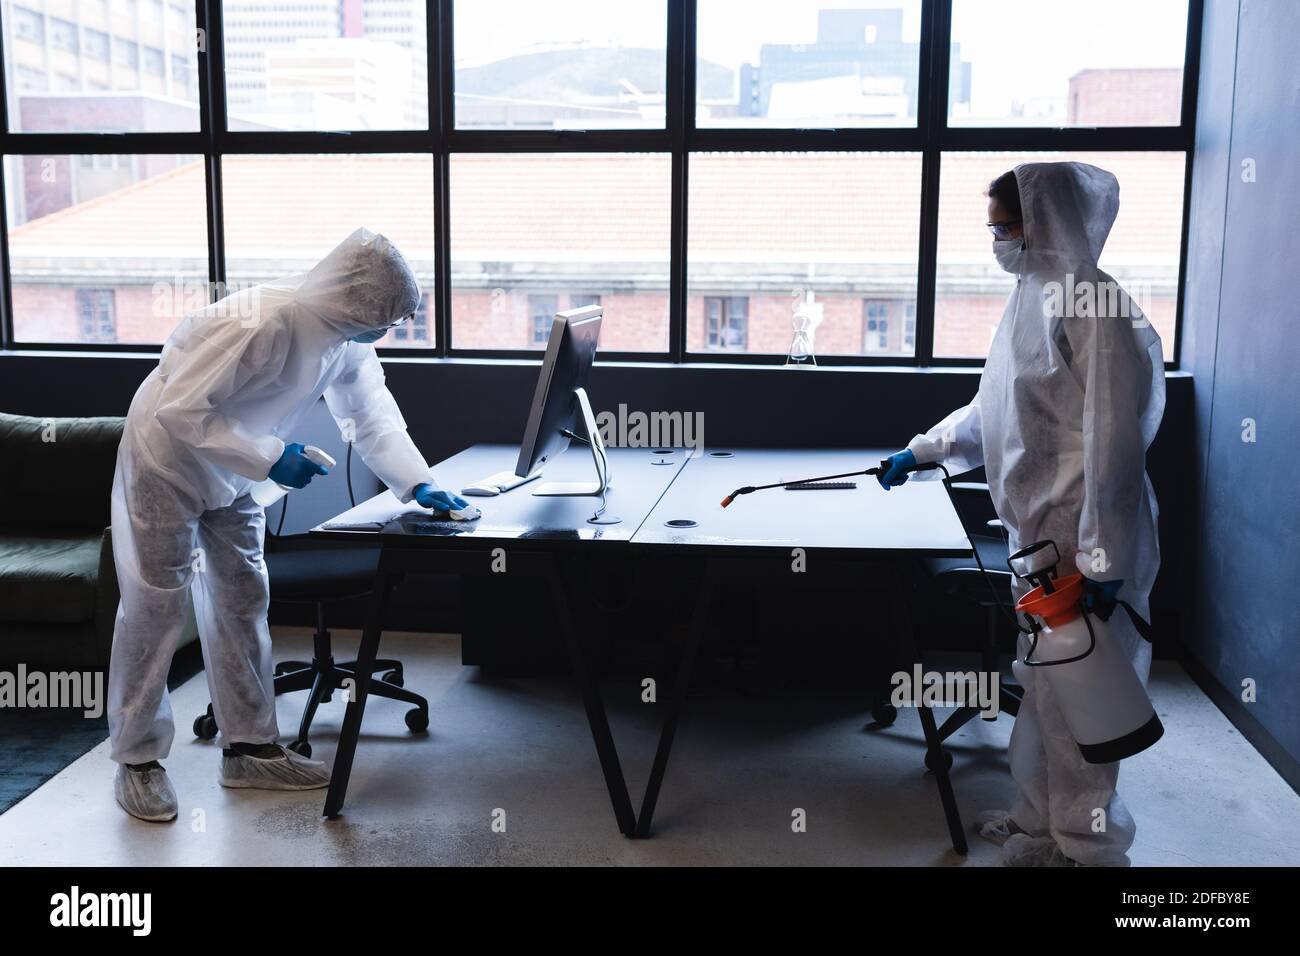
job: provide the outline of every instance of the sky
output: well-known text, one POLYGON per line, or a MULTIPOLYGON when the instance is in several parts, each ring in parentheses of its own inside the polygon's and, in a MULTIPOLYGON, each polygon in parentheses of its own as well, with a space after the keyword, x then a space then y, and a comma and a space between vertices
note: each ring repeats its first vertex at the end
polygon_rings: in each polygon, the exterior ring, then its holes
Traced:
MULTIPOLYGON (((953 39, 961 43, 961 56, 972 63, 973 114, 1003 115, 1011 99, 1063 98, 1068 77, 1084 67, 1181 67, 1183 59, 1187 0, 953 0, 953 39)), ((459 0, 455 8, 458 65, 472 65, 551 45, 597 44, 663 48, 666 29, 665 3, 652 0, 459 0)), ((904 38, 915 42, 920 32, 921 0, 698 0, 698 46, 701 57, 736 69, 742 62, 756 62, 761 43, 801 43, 815 40, 818 9, 904 9, 904 38)))

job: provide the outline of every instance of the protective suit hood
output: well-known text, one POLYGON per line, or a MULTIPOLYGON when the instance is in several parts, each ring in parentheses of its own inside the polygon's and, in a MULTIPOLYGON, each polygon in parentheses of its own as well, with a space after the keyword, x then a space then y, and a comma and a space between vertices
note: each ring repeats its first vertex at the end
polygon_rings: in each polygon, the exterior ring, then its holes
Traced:
POLYGON ((137 392, 128 421, 128 431, 139 432, 137 446, 148 448, 155 467, 170 473, 171 480, 197 492, 206 509, 228 507, 254 482, 264 479, 288 442, 296 439, 297 425, 322 396, 368 466, 405 502, 416 484, 428 479, 428 466, 407 435, 405 421, 385 385, 383 369, 374 348, 348 339, 411 314, 419 303, 419 288, 408 265, 389 239, 358 228, 309 271, 251 286, 189 314, 169 337, 157 368, 137 392))
POLYGON ((1022 226, 1025 239, 1027 271, 1065 267, 1077 273, 1082 265, 1095 269, 1119 208, 1119 183, 1114 175, 1097 167, 1077 162, 1024 163, 1015 168, 1022 210, 1022 226))
POLYGON ((386 237, 359 227, 306 274, 293 296, 299 321, 318 321, 343 339, 388 325, 415 312, 420 302, 419 284, 404 257, 386 237))

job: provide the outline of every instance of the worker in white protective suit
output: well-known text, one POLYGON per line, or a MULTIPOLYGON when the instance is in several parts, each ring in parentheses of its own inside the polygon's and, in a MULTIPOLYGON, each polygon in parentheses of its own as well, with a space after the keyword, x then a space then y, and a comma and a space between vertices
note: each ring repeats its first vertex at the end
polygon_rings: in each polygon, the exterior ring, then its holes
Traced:
MULTIPOLYGON (((990 185, 989 224, 999 265, 1018 278, 993 339, 975 399, 911 442, 880 479, 886 487, 906 480, 908 466, 938 461, 956 473, 984 466, 993 502, 1014 550, 1041 540, 1053 540, 1062 556, 1060 575, 1082 572, 1090 602, 1126 600, 1149 621, 1149 594, 1159 566, 1156 499, 1145 471, 1145 456, 1162 418, 1165 398, 1161 340, 1140 311, 1096 263, 1119 209, 1119 187, 1113 174, 1085 163, 1022 164, 990 185)), ((1119 763, 1091 764, 1083 759, 1041 670, 1016 663, 1013 669, 1025 691, 1010 742, 1010 765, 1019 792, 1012 810, 986 812, 981 834, 1003 845, 1003 862, 1012 865, 1126 865, 1136 826, 1116 791, 1119 763)), ((1145 684, 1150 667, 1151 649, 1125 614, 1109 617, 1110 629, 1145 684)), ((1021 634, 1018 659, 1026 656, 1029 638, 1021 634)), ((1017 599, 1028 589, 1018 582, 1017 599)))
POLYGON ((464 501, 437 488, 389 390, 372 343, 415 312, 420 299, 418 284, 404 258, 386 238, 359 228, 310 271, 240 291, 187 316, 167 340, 158 367, 143 381, 131 405, 118 455, 112 499, 113 550, 121 594, 110 664, 108 714, 117 801, 131 816, 162 822, 177 817, 176 793, 159 762, 168 754, 175 730, 165 681, 185 624, 187 601, 193 600, 215 716, 224 738, 219 780, 223 786, 294 790, 324 787, 330 778, 326 766, 278 746, 268 621, 268 578, 263 560, 264 510, 251 499, 249 488, 268 476, 289 487, 301 487, 326 469, 306 458, 294 435, 302 418, 321 397, 366 464, 401 499, 444 510, 468 507, 464 501))

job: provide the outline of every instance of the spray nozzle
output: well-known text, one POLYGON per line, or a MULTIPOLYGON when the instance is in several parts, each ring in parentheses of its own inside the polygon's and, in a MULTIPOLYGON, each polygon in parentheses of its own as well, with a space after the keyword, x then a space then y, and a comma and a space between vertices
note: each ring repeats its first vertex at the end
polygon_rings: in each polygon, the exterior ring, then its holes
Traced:
POLYGON ((1049 539, 1031 544, 1009 555, 1007 561, 1007 565, 1013 575, 1022 580, 1026 580, 1043 590, 1044 594, 1052 594, 1055 590, 1054 582, 1057 566, 1060 561, 1059 550, 1054 542, 1049 539), (1050 563, 1045 563, 1046 555, 1034 560, 1030 560, 1035 555, 1045 551, 1049 546, 1052 550, 1053 558, 1050 563))

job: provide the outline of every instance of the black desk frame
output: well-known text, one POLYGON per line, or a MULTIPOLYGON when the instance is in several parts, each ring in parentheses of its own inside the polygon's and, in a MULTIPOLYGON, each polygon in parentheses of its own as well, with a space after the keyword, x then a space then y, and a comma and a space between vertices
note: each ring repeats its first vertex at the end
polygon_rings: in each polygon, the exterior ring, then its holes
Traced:
MULTIPOLYGON (((516 545, 508 549, 509 574, 542 578, 548 583, 575 681, 582 695, 589 726, 619 830, 627 837, 648 838, 697 656, 705 631, 714 588, 724 578, 766 576, 776 578, 792 575, 788 556, 772 557, 770 551, 747 555, 728 548, 725 556, 704 556, 696 595, 651 770, 639 813, 635 815, 602 698, 576 623, 562 555, 549 550, 529 550, 516 545)), ((323 815, 336 819, 343 807, 369 689, 371 667, 378 653, 389 592, 399 578, 406 573, 421 572, 479 576, 492 574, 493 550, 428 546, 411 547, 382 542, 376 579, 357 656, 356 685, 346 711, 323 815)), ((921 660, 908 599, 906 575, 898 571, 902 556, 883 563, 881 555, 840 555, 809 551, 807 571, 800 575, 801 581, 842 582, 847 588, 860 585, 864 568, 894 567, 895 573, 890 604, 898 649, 908 665, 921 660)), ((922 703, 917 708, 925 739, 929 766, 933 769, 954 851, 964 855, 968 849, 937 725, 931 708, 922 703)), ((640 551, 654 555, 661 546, 648 546, 640 551)))
MULTIPOLYGON (((323 815, 336 818, 343 807, 369 689, 372 666, 377 656, 389 593, 399 577, 408 572, 444 573, 471 576, 493 574, 494 549, 474 551, 466 547, 405 546, 381 542, 377 575, 357 656, 356 685, 346 710, 323 815)), ((620 832, 629 837, 635 836, 636 820, 607 717, 606 710, 574 620, 573 606, 561 567, 562 557, 550 550, 532 550, 515 542, 507 549, 504 542, 498 546, 507 550, 507 571, 513 576, 540 577, 548 582, 575 681, 581 693, 591 733, 620 832)))
MULTIPOLYGON (((764 577, 789 579, 792 574, 789 554, 775 559, 767 549, 746 555, 742 550, 728 549, 728 557, 705 557, 704 567, 661 731, 651 773, 643 796, 635 833, 638 838, 648 837, 699 647, 705 632, 713 589, 722 579, 764 577)), ((909 582, 899 566, 906 558, 899 555, 886 562, 878 555, 850 553, 842 556, 807 550, 808 570, 795 576, 803 581, 843 583, 847 587, 860 586, 863 571, 868 565, 877 572, 883 567, 894 570, 891 606, 894 627, 898 636, 897 649, 909 664, 922 661, 908 600, 909 582)), ((927 765, 933 769, 954 851, 965 856, 968 847, 933 711, 923 701, 917 705, 927 750, 927 765)), ((647 546, 652 553, 658 546, 647 546)))

